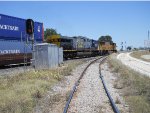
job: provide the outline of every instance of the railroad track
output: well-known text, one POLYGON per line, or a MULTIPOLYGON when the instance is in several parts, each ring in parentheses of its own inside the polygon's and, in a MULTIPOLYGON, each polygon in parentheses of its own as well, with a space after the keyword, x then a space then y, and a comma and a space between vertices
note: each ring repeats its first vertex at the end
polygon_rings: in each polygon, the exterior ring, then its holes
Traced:
POLYGON ((73 97, 75 92, 77 91, 77 87, 80 83, 80 81, 83 77, 88 68, 97 61, 100 60, 99 69, 99 77, 101 80, 103 84, 105 91, 110 102, 110 104, 114 112, 115 113, 120 113, 118 109, 114 103, 114 102, 109 93, 105 84, 105 82, 101 73, 101 67, 100 69, 101 65, 107 57, 108 56, 103 56, 105 57, 102 57, 95 59, 88 64, 81 74, 77 81, 76 81, 72 90, 70 93, 68 101, 66 103, 63 113, 67 113, 69 108, 69 106, 73 97))
MULTIPOLYGON (((27 62, 29 63, 22 63, 16 64, 12 64, 0 66, 0 70, 3 69, 10 69, 18 67, 29 66, 33 65, 30 63, 32 62, 27 62)), ((64 62, 66 62, 78 60, 91 59, 95 58, 93 57, 85 57, 83 58, 76 58, 64 60, 64 62)))

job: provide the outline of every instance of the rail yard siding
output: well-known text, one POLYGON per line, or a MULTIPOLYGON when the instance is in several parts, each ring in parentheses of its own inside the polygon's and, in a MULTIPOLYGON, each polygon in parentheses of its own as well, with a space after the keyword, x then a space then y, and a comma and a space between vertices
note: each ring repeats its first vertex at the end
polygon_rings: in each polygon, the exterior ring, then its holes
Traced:
MULTIPOLYGON (((19 18, 5 15, 1 14, 0 15, 0 39, 7 40, 25 40, 26 38, 26 20, 24 19, 19 18)), ((34 23, 34 36, 36 41, 42 41, 43 39, 43 23, 35 22, 34 23)))

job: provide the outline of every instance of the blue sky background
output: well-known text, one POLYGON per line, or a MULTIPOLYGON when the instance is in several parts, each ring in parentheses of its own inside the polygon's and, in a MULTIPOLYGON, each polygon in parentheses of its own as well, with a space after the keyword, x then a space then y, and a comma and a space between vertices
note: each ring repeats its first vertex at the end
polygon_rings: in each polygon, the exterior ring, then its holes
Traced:
POLYGON ((49 28, 53 28, 57 30, 57 32, 63 34, 61 35, 73 36, 77 36, 79 35, 88 37, 92 39, 97 39, 101 36, 104 35, 108 35, 112 36, 114 42, 116 42, 119 49, 121 46, 121 42, 125 42, 126 40, 127 46, 133 46, 135 47, 144 46, 144 40, 148 38, 148 30, 150 30, 150 3, 149 1, 145 2, 133 2, 129 1, 123 2, 124 1, 116 2, 111 2, 113 1, 107 2, 98 1, 94 2, 83 2, 79 1, 73 2, 74 1, 66 2, 51 2, 53 1, 42 2, 38 1, 34 2, 4 2, 0 1, 0 13, 8 15, 22 18, 27 19, 27 18, 31 18, 36 21, 43 22, 44 24, 44 29, 49 28))

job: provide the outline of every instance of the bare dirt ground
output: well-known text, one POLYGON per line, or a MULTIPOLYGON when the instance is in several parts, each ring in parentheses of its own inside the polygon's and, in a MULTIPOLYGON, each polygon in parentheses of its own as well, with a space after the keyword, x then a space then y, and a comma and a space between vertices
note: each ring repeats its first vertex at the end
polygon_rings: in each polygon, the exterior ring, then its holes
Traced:
POLYGON ((121 53, 117 56, 117 60, 118 58, 122 63, 126 65, 132 69, 146 75, 150 77, 150 63, 148 62, 137 59, 130 56, 130 53, 121 53))

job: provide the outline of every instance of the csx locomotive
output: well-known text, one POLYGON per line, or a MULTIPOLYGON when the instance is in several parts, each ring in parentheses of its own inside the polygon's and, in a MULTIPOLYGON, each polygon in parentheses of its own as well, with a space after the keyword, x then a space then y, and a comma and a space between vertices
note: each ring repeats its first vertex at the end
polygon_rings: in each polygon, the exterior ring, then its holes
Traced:
MULTIPOLYGON (((0 14, 0 66, 12 64, 18 64, 26 62, 30 62, 31 57, 32 58, 31 50, 31 46, 30 42, 27 46, 26 43, 27 39, 30 39, 28 35, 26 34, 25 30, 26 28, 25 24, 26 20, 24 19, 19 18, 0 14)), ((99 55, 107 54, 110 52, 116 51, 116 44, 111 41, 106 41, 100 42, 96 40, 90 39, 86 37, 80 36, 76 36, 72 37, 56 35, 52 35, 49 39, 49 37, 46 38, 48 39, 47 42, 56 44, 57 45, 60 47, 63 47, 63 50, 64 58, 84 57, 94 56, 99 55)), ((42 43, 44 40, 44 34, 43 23, 38 22, 34 22, 34 42, 37 43, 42 43)))
POLYGON ((56 35, 51 35, 53 36, 47 37, 47 41, 48 43, 52 43, 58 45, 59 47, 63 47, 64 57, 65 58, 83 57, 85 57, 101 55, 107 54, 111 52, 116 52, 116 44, 111 41, 102 41, 100 42, 96 40, 90 39, 86 37, 80 36, 76 36, 72 37, 56 35))

